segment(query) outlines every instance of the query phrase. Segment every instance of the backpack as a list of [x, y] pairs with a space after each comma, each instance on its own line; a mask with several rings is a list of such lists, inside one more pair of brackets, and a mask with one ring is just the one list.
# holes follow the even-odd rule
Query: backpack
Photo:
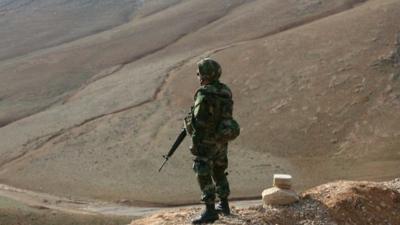
[[240, 134], [240, 126], [238, 122], [232, 117], [233, 105], [232, 96], [231, 92], [227, 86], [221, 83], [217, 86], [217, 90], [209, 92], [211, 103], [216, 110], [220, 114], [214, 115], [216, 116], [215, 121], [218, 121], [216, 127], [215, 134], [216, 132], [216, 141], [218, 142], [225, 143], [233, 140], [237, 138]]

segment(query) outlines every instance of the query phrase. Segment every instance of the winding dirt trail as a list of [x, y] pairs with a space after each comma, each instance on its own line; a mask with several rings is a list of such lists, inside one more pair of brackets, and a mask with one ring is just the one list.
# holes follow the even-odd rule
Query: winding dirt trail
[[[183, 208], [190, 208], [199, 205], [186, 205], [170, 207], [144, 206], [134, 206], [122, 204], [90, 200], [77, 200], [70, 198], [61, 197], [44, 193], [36, 192], [17, 188], [4, 184], [0, 184], [0, 196], [9, 198], [24, 204], [33, 208], [42, 209], [44, 210], [49, 209], [70, 213], [78, 214], [114, 216], [124, 216], [141, 217], [161, 211], [172, 211]], [[245, 207], [259, 203], [259, 200], [243, 200], [241, 201], [234, 201], [232, 204], [239, 208]]]
[[161, 209], [160, 207], [143, 207], [125, 206], [121, 204], [102, 202], [98, 201], [76, 200], [70, 198], [66, 198], [52, 195], [44, 193], [35, 192], [27, 190], [16, 188], [8, 185], [0, 184], [0, 196], [7, 197], [27, 205], [34, 208], [45, 209], [50, 209], [57, 210], [70, 213], [87, 214], [119, 215], [122, 216], [143, 216]]

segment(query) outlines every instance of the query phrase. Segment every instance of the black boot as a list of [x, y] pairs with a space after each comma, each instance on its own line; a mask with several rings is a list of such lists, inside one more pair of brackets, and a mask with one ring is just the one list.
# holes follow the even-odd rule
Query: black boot
[[227, 198], [222, 198], [218, 205], [216, 207], [216, 211], [219, 213], [223, 213], [225, 215], [230, 215], [230, 210], [228, 200]]
[[197, 224], [212, 223], [217, 220], [219, 219], [218, 213], [216, 212], [214, 203], [210, 204], [206, 204], [206, 210], [197, 218], [192, 221], [192, 224]]

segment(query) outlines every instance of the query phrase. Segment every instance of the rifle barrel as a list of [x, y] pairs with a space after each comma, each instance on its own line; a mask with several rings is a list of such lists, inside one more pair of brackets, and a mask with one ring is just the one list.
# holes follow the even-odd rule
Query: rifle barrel
[[163, 163], [159, 169], [158, 172], [161, 172], [162, 169], [168, 160], [168, 158], [165, 158], [165, 159]]
[[161, 171], [163, 167], [171, 156], [172, 156], [183, 140], [186, 136], [186, 134], [187, 134], [185, 129], [182, 129], [181, 133], [179, 135], [171, 148], [168, 153], [168, 154], [163, 156], [165, 159], [162, 165], [159, 170], [159, 172]]
[[187, 133], [186, 133], [185, 129], [182, 129], [181, 133], [180, 133], [170, 150], [167, 155], [167, 157], [169, 157], [173, 155], [175, 151], [179, 146], [183, 140], [186, 136]]

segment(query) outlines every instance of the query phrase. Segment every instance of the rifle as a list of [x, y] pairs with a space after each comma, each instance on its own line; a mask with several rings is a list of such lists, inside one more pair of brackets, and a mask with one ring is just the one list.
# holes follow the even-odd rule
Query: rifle
[[165, 159], [162, 165], [159, 169], [159, 173], [161, 171], [163, 167], [171, 156], [172, 156], [181, 143], [184, 139], [186, 137], [187, 133], [185, 129], [186, 128], [182, 128], [182, 130], [180, 134], [178, 136], [176, 140], [169, 151], [167, 155], [163, 155], [164, 160]]

